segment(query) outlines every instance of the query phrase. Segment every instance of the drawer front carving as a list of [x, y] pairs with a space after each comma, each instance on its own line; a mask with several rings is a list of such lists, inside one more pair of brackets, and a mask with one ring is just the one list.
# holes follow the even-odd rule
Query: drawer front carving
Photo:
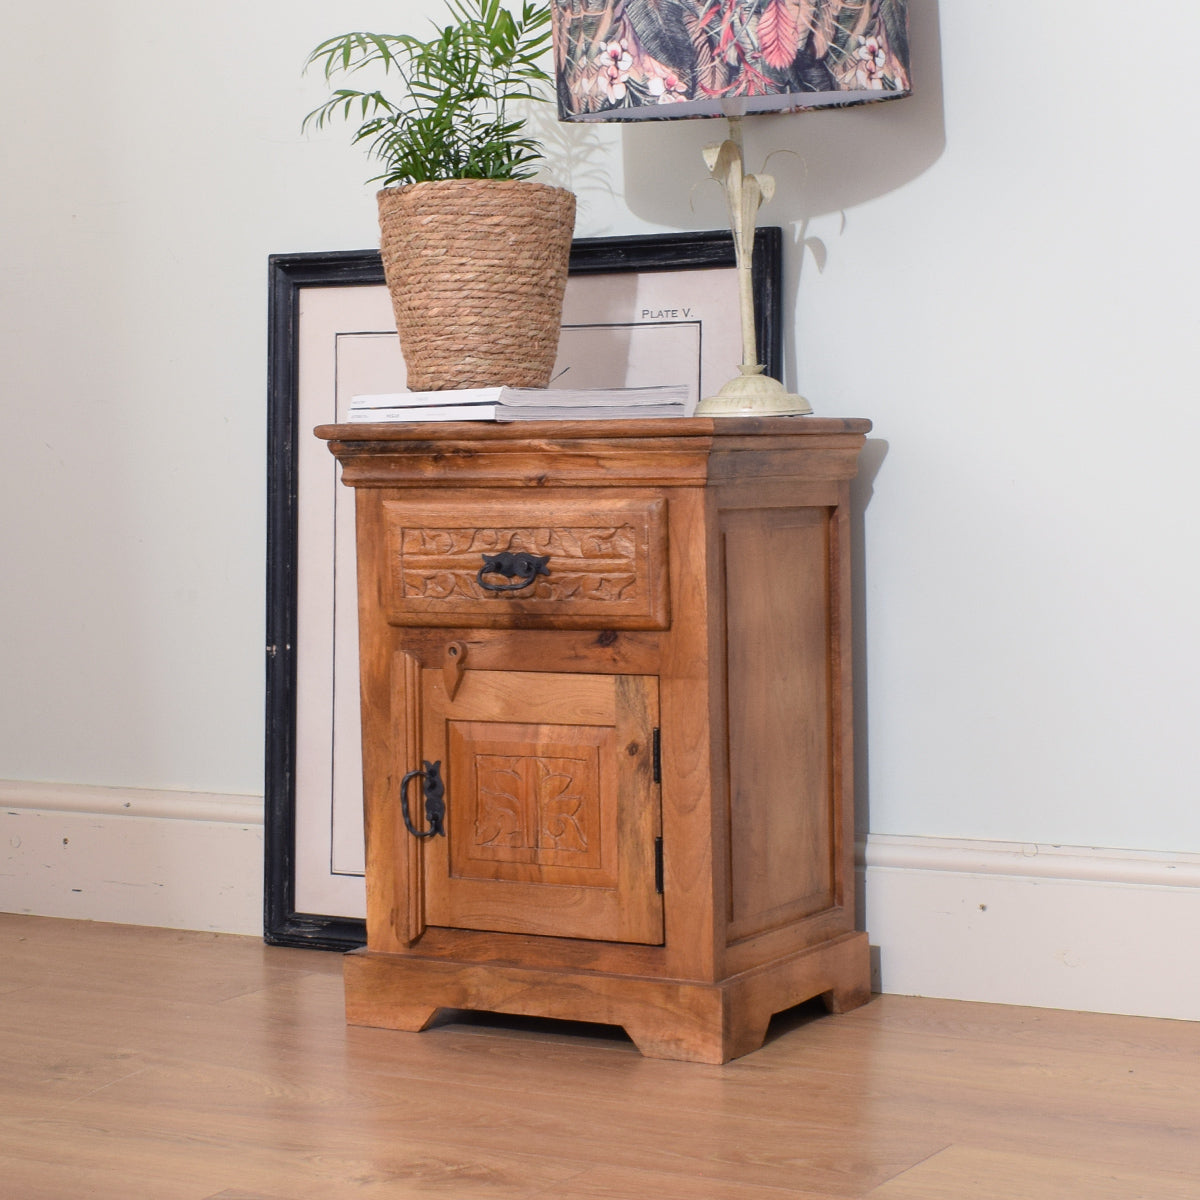
[[666, 556], [666, 501], [660, 498], [581, 498], [578, 493], [564, 499], [514, 497], [509, 492], [499, 498], [475, 501], [385, 501], [387, 610], [391, 624], [402, 625], [656, 629], [669, 623]]

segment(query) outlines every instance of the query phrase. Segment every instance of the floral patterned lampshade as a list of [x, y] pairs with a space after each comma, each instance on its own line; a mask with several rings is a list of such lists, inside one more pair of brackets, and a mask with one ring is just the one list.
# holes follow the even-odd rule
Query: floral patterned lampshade
[[559, 114], [562, 120], [626, 120], [794, 111], [857, 104], [906, 96], [910, 91], [906, 0], [553, 0], [554, 38]]

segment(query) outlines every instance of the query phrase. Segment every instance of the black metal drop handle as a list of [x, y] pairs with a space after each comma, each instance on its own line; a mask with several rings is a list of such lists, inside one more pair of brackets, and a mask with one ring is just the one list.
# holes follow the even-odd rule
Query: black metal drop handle
[[[541, 556], [523, 552], [505, 552], [497, 554], [484, 554], [482, 566], [476, 580], [483, 589], [494, 592], [506, 592], [519, 590], [530, 586], [538, 575], [549, 575], [549, 556]], [[504, 584], [489, 582], [485, 577], [491, 574], [498, 574], [517, 581]]]
[[[403, 777], [400, 790], [402, 816], [408, 832], [418, 838], [427, 838], [436, 835], [446, 836], [444, 824], [446, 808], [444, 800], [444, 782], [440, 775], [440, 760], [432, 763], [425, 761], [422, 770], [412, 770]], [[423, 777], [422, 789], [424, 796], [426, 817], [429, 828], [423, 832], [415, 828], [410, 817], [407, 790], [410, 781], [417, 776]]]

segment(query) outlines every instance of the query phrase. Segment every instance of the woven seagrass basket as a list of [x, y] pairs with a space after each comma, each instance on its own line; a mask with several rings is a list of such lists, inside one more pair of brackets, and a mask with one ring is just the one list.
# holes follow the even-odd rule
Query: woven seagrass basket
[[567, 190], [527, 181], [449, 180], [417, 183], [378, 192], [382, 258], [411, 391], [499, 386], [547, 387], [557, 352], [562, 304], [575, 216], [575, 196]]

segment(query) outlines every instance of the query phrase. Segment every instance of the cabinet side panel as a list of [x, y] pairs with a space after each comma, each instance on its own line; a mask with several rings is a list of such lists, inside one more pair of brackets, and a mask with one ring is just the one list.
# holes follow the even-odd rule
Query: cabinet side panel
[[813, 916], [836, 906], [833, 738], [833, 606], [836, 591], [832, 577], [831, 510], [824, 507], [739, 509], [721, 514], [728, 710], [730, 883], [728, 938], [732, 941]]

